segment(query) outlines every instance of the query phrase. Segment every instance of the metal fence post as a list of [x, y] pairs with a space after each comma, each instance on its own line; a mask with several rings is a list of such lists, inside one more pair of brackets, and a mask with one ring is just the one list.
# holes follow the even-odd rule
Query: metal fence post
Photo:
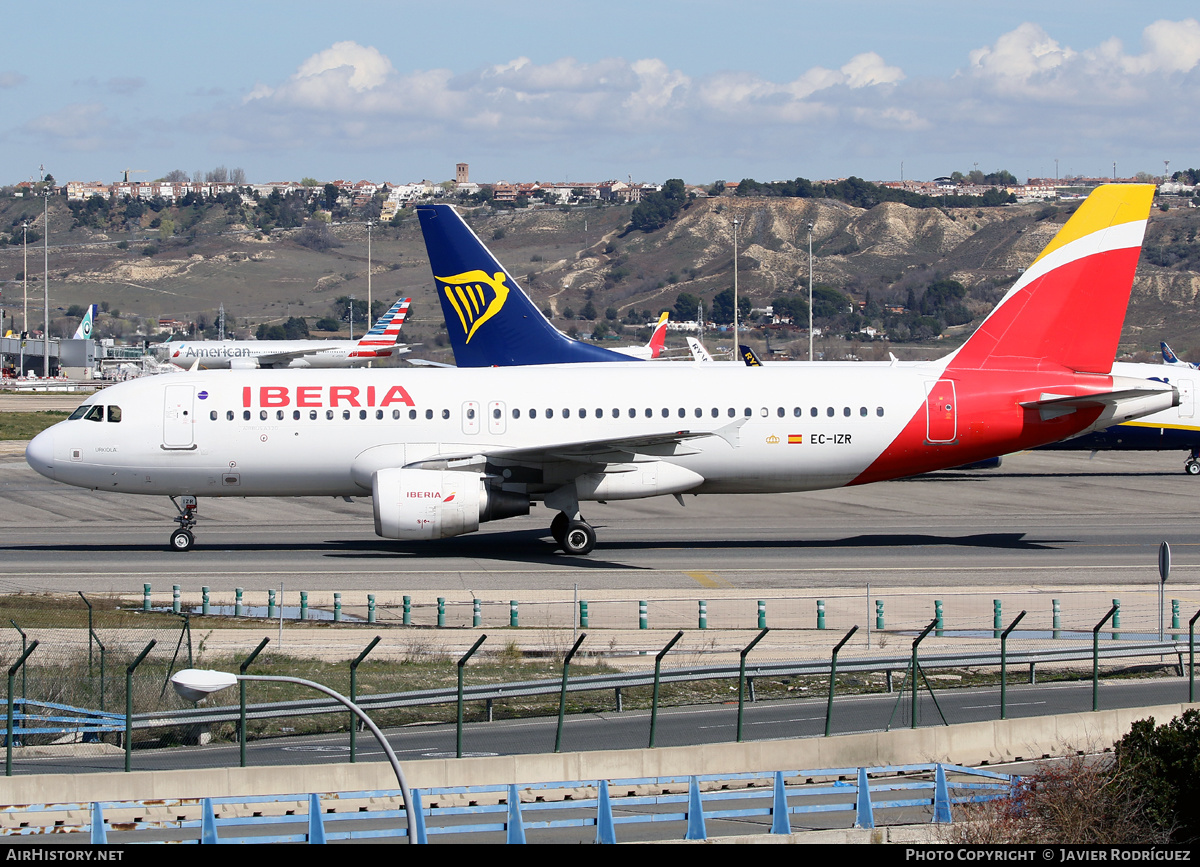
[[556, 734], [554, 753], [561, 752], [561, 739], [565, 716], [565, 706], [570, 664], [571, 660], [586, 637], [586, 633], [581, 633], [574, 645], [564, 658], [558, 722]]
[[342, 616], [341, 592], [334, 592], [334, 622], [341, 622]]
[[831, 732], [831, 723], [836, 676], [837, 658], [839, 652], [844, 645], [853, 636], [859, 627], [855, 625], [851, 629], [833, 649], [831, 660], [829, 688], [824, 736], [829, 737]]
[[408, 626], [411, 625], [411, 596], [405, 595], [402, 600], [402, 625]]
[[1060, 638], [1061, 618], [1061, 602], [1057, 599], [1052, 599], [1052, 618], [1053, 638], [1056, 639]]
[[176, 614], [181, 613], [181, 586], [178, 584], [174, 584], [172, 590], [172, 612]]
[[210, 588], [207, 586], [202, 586], [202, 615], [207, 617], [210, 613]]
[[1102, 627], [1109, 619], [1114, 617], [1118, 610], [1118, 605], [1114, 604], [1109, 610], [1102, 620], [1093, 628], [1093, 691], [1092, 710], [1097, 712], [1098, 708], [1099, 656], [1099, 632]]
[[481, 600], [476, 597], [473, 601], [472, 627], [476, 628], [480, 627], [482, 623]]
[[764, 627], [761, 631], [740, 653], [739, 683], [738, 696], [737, 742], [742, 742], [743, 738], [744, 699], [746, 658], [749, 653], [770, 630]]
[[698, 629], [707, 629], [707, 604], [706, 600], [698, 600]]
[[823, 631], [826, 627], [826, 608], [825, 601], [818, 599], [816, 602], [817, 620], [817, 624], [816, 628]]
[[[246, 680], [238, 679], [240, 704], [239, 727], [239, 741], [240, 767], [246, 767], [247, 718], [246, 709]], [[244, 676], [249, 666], [269, 642], [269, 638], [264, 638], [255, 649], [240, 665], [239, 673]]]
[[436, 625], [440, 628], [445, 626], [445, 597], [437, 597], [437, 620]]
[[308, 620], [308, 591], [300, 591], [300, 605], [299, 618], [302, 622]]
[[665, 656], [684, 634], [681, 629], [655, 657], [655, 673], [652, 697], [652, 703], [649, 747], [654, 749], [656, 738], [656, 725], [660, 691], [661, 662]]
[[276, 616], [276, 595], [274, 589], [269, 589], [268, 592], [267, 619], [274, 620]]
[[589, 624], [589, 608], [587, 600], [579, 600], [579, 624], [580, 628], [588, 628]]
[[648, 602], [643, 600], [639, 602], [639, 629], [644, 630], [648, 628]]
[[519, 621], [518, 600], [510, 600], [510, 621], [509, 626], [513, 628], [519, 628]]
[[1120, 635], [1119, 631], [1120, 627], [1120, 598], [1115, 598], [1112, 600], [1113, 604], [1113, 631], [1111, 635], [1112, 640], [1120, 640]]
[[1008, 636], [1023, 618], [1026, 614], [1026, 610], [1022, 610], [1016, 618], [1005, 630], [1001, 637], [1001, 720], [1006, 719], [1006, 702], [1007, 668], [1006, 648]]
[[151, 583], [144, 583], [143, 588], [143, 597], [142, 610], [146, 612], [151, 610]]
[[[360, 664], [381, 640], [381, 636], [376, 636], [360, 654], [350, 664], [350, 703], [356, 703], [357, 695], [357, 669]], [[352, 711], [350, 717], [350, 763], [356, 763], [356, 738], [359, 725], [357, 717]]]
[[12, 751], [14, 736], [14, 710], [13, 691], [16, 672], [23, 667], [28, 657], [39, 645], [39, 641], [35, 640], [26, 648], [19, 659], [8, 669], [8, 678], [7, 682], [8, 690], [6, 740], [6, 776], [12, 776]]
[[943, 604], [943, 600], [934, 599], [936, 628], [935, 637], [943, 637], [944, 633]]
[[457, 667], [457, 716], [456, 739], [456, 758], [462, 758], [462, 734], [464, 715], [464, 666], [470, 658], [486, 640], [487, 636], [483, 634], [479, 638], [458, 662]]
[[131, 768], [132, 733], [133, 699], [133, 676], [136, 669], [156, 644], [156, 640], [152, 639], [134, 661], [127, 667], [126, 676], [126, 707], [124, 739], [125, 745], [124, 772], [130, 772]]

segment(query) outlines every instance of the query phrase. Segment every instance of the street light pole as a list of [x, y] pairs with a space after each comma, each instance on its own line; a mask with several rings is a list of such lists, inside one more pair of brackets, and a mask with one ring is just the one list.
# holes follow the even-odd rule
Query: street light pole
[[23, 287], [24, 301], [20, 358], [21, 369], [17, 372], [19, 376], [25, 376], [24, 363], [24, 351], [29, 329], [28, 318], [28, 258], [27, 233], [29, 224], [27, 219], [23, 223], [23, 250], [24, 254]]
[[368, 239], [368, 270], [367, 274], [368, 294], [367, 327], [369, 328], [372, 322], [372, 234], [373, 220], [367, 219]]
[[735, 216], [733, 222], [734, 234], [733, 257], [734, 321], [733, 346], [732, 355], [734, 359], [738, 358], [740, 353], [739, 340], [739, 309], [737, 246], [737, 236], [740, 220]]
[[812, 237], [813, 223], [809, 222], [808, 227], [809, 276], [809, 361], [814, 361], [813, 340], [813, 268], [812, 245]]
[[295, 677], [276, 675], [250, 675], [227, 672], [186, 669], [175, 674], [171, 679], [172, 685], [178, 694], [186, 700], [197, 701], [212, 693], [244, 681], [288, 683], [312, 688], [336, 700], [353, 713], [374, 736], [386, 755], [396, 777], [404, 801], [407, 824], [407, 842], [412, 844], [417, 842], [416, 818], [408, 785], [396, 755], [382, 732], [364, 710], [345, 696], [328, 687], [313, 681]]
[[49, 378], [49, 307], [48, 284], [48, 238], [49, 234], [48, 217], [48, 203], [50, 192], [49, 185], [44, 183], [43, 175], [44, 219], [44, 325], [42, 345], [43, 355], [43, 378]]

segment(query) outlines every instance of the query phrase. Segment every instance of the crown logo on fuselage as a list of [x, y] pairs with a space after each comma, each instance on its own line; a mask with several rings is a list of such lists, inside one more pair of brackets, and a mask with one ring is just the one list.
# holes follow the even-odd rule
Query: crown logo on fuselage
[[492, 277], [481, 270], [474, 270], [448, 277], [436, 277], [450, 304], [457, 314], [465, 334], [465, 343], [469, 342], [481, 325], [494, 316], [501, 310], [509, 294], [509, 288], [505, 285], [506, 273], [496, 271]]

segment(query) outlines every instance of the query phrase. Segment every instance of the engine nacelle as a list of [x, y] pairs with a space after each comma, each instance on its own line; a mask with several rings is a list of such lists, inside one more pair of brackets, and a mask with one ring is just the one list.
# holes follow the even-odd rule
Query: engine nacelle
[[409, 541], [444, 538], [476, 531], [482, 522], [529, 513], [529, 500], [527, 496], [490, 488], [479, 473], [432, 470], [387, 468], [377, 471], [372, 478], [372, 489], [375, 532], [385, 538]]
[[231, 370], [255, 370], [259, 369], [259, 364], [256, 357], [250, 357], [248, 358], [234, 358], [230, 360], [230, 366]]

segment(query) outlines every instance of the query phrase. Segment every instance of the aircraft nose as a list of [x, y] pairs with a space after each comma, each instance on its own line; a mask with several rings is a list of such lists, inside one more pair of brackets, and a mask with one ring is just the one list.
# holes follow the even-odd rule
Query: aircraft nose
[[26, 448], [25, 458], [29, 466], [42, 475], [53, 480], [55, 479], [55, 433], [52, 427], [36, 435]]

